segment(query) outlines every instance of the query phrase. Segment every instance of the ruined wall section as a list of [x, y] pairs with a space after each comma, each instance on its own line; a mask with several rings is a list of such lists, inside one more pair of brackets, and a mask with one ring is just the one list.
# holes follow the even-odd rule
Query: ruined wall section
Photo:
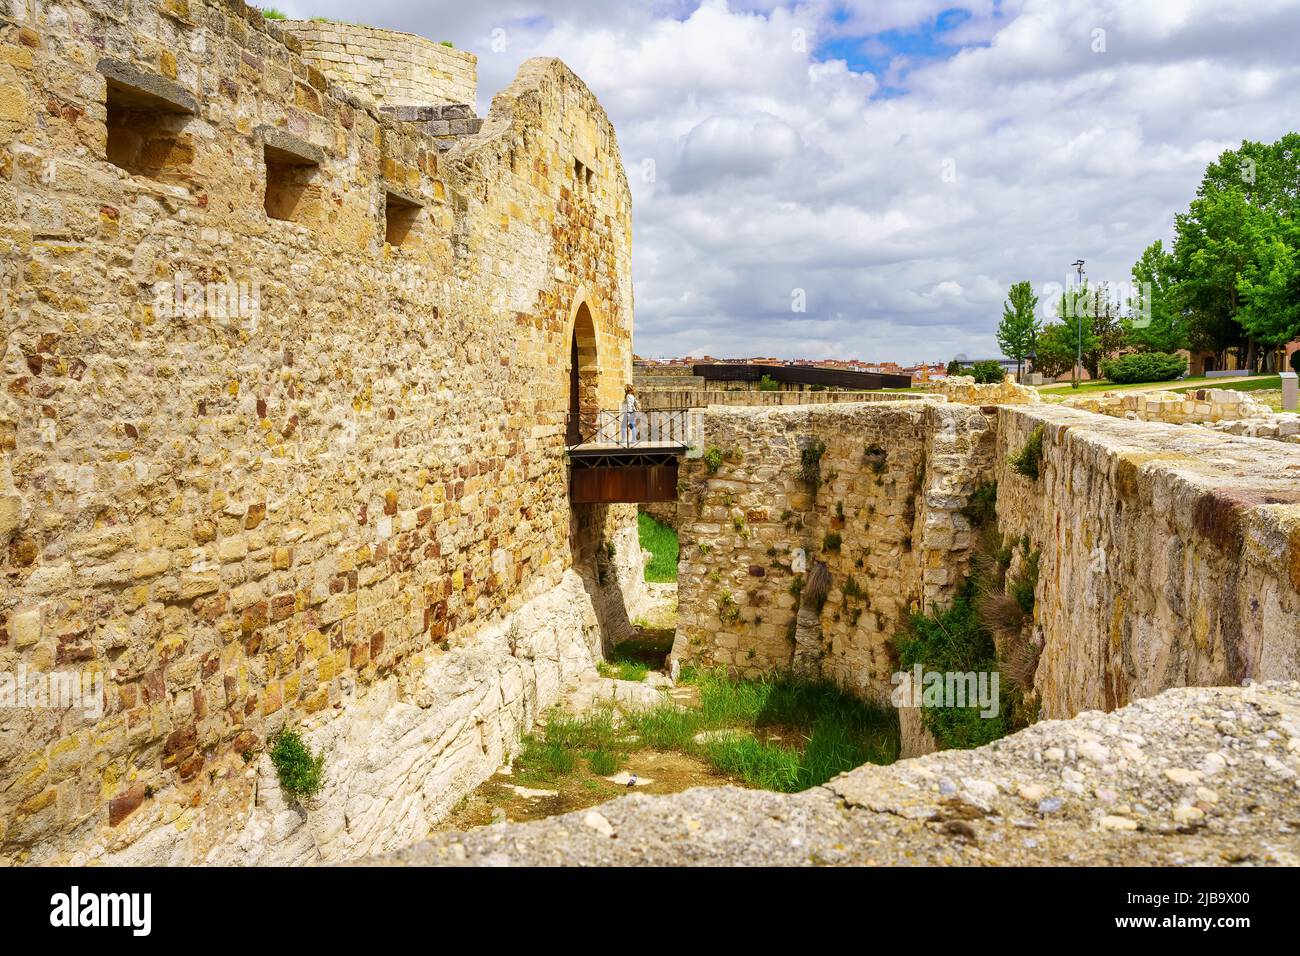
[[[872, 697], [884, 697], [892, 669], [890, 639], [905, 626], [908, 612], [946, 607], [965, 584], [975, 541], [963, 511], [975, 490], [996, 479], [998, 528], [1005, 542], [1023, 539], [1040, 554], [1034, 625], [1041, 652], [1034, 683], [1044, 717], [1069, 717], [1085, 709], [1108, 710], [1176, 686], [1214, 686], [1300, 677], [1300, 451], [1275, 441], [1231, 437], [1202, 428], [1124, 420], [1046, 404], [977, 408], [945, 403], [758, 409], [711, 408], [704, 413], [705, 444], [722, 454], [716, 472], [709, 472], [706, 458], [686, 464], [678, 524], [682, 545], [678, 659], [754, 673], [790, 668], [797, 660], [793, 549], [825, 562], [833, 582], [820, 616], [821, 672]], [[814, 438], [826, 443], [820, 467], [826, 481], [814, 498], [799, 475], [801, 450]], [[1044, 452], [1038, 480], [1022, 475], [1009, 463], [1041, 426]]]
[[[1109, 710], [1176, 685], [1235, 685], [1246, 679], [1295, 679], [1300, 669], [1300, 450], [1270, 440], [1233, 438], [1200, 428], [1123, 420], [1048, 405], [999, 410], [997, 519], [1004, 534], [1027, 537], [1041, 553], [1035, 622], [1044, 646], [1035, 680], [1044, 718], [1068, 717], [1087, 709]], [[1043, 430], [1043, 464], [1036, 482], [1015, 472], [1007, 462], [1040, 426]]]
[[283, 20], [276, 24], [283, 33], [297, 40], [303, 60], [343, 86], [382, 106], [475, 105], [477, 93], [477, 58], [474, 54], [416, 35], [361, 25], [319, 20]]
[[[601, 398], [614, 404], [631, 369], [630, 198], [609, 121], [586, 87], [558, 60], [530, 60], [480, 131], [442, 153], [434, 142], [362, 103], [295, 54], [296, 42], [239, 0], [116, 4], [81, 2], [40, 8], [34, 20], [0, 24], [0, 224], [6, 304], [0, 379], [0, 670], [101, 672], [106, 696], [103, 716], [45, 709], [6, 713], [0, 764], [0, 856], [50, 862], [76, 852], [194, 863], [225, 845], [255, 811], [245, 765], [283, 725], [336, 726], [374, 694], [408, 697], [438, 683], [476, 632], [574, 580], [574, 533], [617, 544], [614, 574], [602, 585], [586, 567], [574, 598], [617, 609], [638, 557], [631, 507], [575, 517], [568, 507], [563, 442], [570, 332], [580, 302], [588, 303], [597, 331]], [[144, 173], [108, 161], [110, 73], [192, 101], [191, 115], [167, 114], [135, 138]], [[267, 215], [264, 146], [294, 150], [297, 211], [291, 221]], [[385, 211], [397, 195], [420, 208], [406, 241], [386, 242]], [[498, 699], [518, 642], [507, 642], [485, 693]], [[401, 800], [421, 779], [379, 782], [370, 797]], [[473, 718], [441, 727], [459, 746], [480, 734]]]
[[[952, 600], [963, 579], [973, 541], [962, 507], [991, 471], [992, 433], [987, 416], [977, 408], [924, 401], [759, 409], [710, 407], [704, 414], [705, 458], [684, 463], [678, 524], [681, 546], [678, 637], [673, 656], [684, 663], [729, 667], [744, 675], [790, 668], [794, 655], [800, 591], [814, 562], [825, 562], [832, 582], [820, 615], [820, 673], [877, 700], [887, 700], [895, 662], [892, 640], [913, 612]], [[818, 467], [822, 482], [814, 489], [802, 475], [802, 452], [820, 442], [824, 447]], [[715, 472], [709, 470], [708, 449], [717, 449], [722, 458]]]

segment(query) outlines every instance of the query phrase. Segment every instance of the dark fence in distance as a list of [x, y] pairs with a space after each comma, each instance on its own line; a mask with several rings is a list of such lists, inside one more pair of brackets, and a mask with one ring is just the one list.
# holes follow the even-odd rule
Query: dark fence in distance
[[907, 375], [852, 371], [802, 366], [733, 365], [728, 364], [695, 364], [692, 373], [708, 381], [759, 382], [765, 375], [782, 385], [820, 386], [860, 390], [911, 387], [911, 378]]

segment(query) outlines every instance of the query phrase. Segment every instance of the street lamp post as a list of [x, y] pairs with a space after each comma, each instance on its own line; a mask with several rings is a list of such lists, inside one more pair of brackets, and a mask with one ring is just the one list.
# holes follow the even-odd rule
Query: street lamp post
[[1080, 259], [1071, 264], [1076, 268], [1078, 279], [1078, 286], [1072, 300], [1072, 307], [1076, 313], [1074, 317], [1076, 322], [1077, 340], [1076, 362], [1074, 372], [1073, 388], [1079, 388], [1082, 382], [1082, 315], [1079, 309], [1079, 303], [1082, 290], [1084, 260]]

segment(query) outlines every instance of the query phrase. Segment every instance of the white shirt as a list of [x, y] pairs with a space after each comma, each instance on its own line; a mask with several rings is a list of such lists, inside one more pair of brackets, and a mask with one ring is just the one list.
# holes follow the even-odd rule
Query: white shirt
[[626, 415], [634, 414], [637, 410], [637, 403], [635, 395], [631, 393], [626, 393], [623, 403], [623, 410]]

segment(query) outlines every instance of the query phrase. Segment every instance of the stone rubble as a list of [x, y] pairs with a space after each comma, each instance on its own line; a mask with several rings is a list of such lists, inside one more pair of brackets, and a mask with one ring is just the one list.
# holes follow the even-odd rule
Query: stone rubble
[[527, 823], [497, 825], [442, 835], [391, 854], [360, 862], [371, 864], [528, 866], [581, 865], [782, 865], [1126, 865], [1131, 866], [1300, 865], [1300, 682], [1275, 682], [1239, 688], [1177, 688], [1110, 713], [1087, 711], [1068, 721], [1045, 721], [975, 751], [945, 751], [883, 767], [863, 766], [810, 791], [789, 795], [730, 787], [694, 789], [669, 796], [628, 795], [593, 810]]

